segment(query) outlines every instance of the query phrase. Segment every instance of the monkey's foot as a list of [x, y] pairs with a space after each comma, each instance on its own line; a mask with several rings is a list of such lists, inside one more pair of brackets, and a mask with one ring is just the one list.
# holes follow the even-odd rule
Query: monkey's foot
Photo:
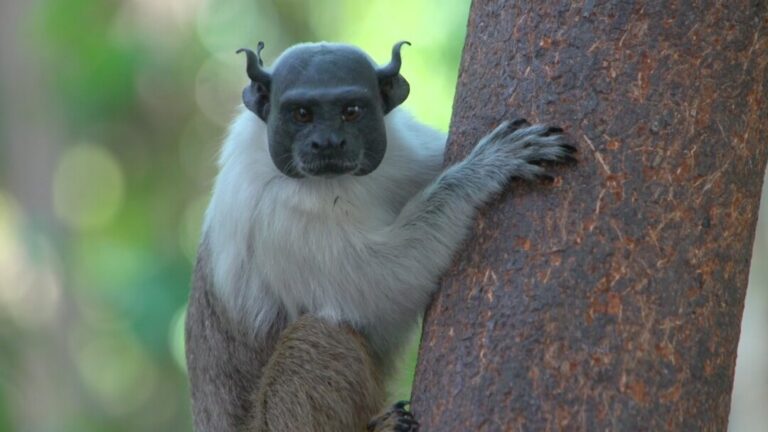
[[417, 432], [419, 429], [419, 424], [415, 419], [413, 415], [406, 407], [410, 405], [410, 401], [400, 401], [395, 404], [385, 412], [371, 420], [368, 424], [367, 428], [368, 432]]

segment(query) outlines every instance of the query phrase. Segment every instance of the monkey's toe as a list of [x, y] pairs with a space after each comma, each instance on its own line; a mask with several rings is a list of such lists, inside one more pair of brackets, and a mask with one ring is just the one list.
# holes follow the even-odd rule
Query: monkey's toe
[[403, 417], [399, 419], [394, 429], [395, 432], [418, 432], [420, 426], [418, 422], [414, 419], [412, 417], [408, 418]]
[[419, 428], [419, 423], [415, 419], [412, 413], [405, 408], [411, 403], [408, 401], [399, 401], [383, 413], [370, 421], [366, 429], [370, 432], [418, 432]]

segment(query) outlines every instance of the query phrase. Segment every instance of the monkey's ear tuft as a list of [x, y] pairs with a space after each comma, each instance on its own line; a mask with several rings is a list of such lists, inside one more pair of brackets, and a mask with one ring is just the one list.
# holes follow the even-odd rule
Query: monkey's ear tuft
[[262, 70], [263, 62], [261, 56], [261, 52], [264, 48], [264, 44], [263, 41], [259, 41], [256, 54], [251, 49], [244, 48], [238, 49], [235, 53], [246, 53], [247, 65], [246, 71], [248, 76], [252, 81], [261, 83], [268, 88], [271, 86], [271, 74], [263, 69]]
[[392, 57], [390, 63], [378, 69], [377, 74], [385, 114], [389, 112], [407, 99], [410, 91], [410, 86], [403, 76], [399, 72], [402, 63], [400, 52], [402, 45], [406, 44], [410, 46], [410, 42], [402, 41], [394, 45], [392, 51]]
[[264, 48], [264, 41], [259, 41], [256, 54], [251, 49], [243, 48], [239, 49], [236, 53], [245, 53], [247, 60], [247, 74], [251, 80], [251, 84], [245, 88], [242, 95], [245, 106], [266, 122], [269, 112], [269, 98], [271, 83], [271, 75], [263, 69], [263, 62], [261, 56], [261, 52]]

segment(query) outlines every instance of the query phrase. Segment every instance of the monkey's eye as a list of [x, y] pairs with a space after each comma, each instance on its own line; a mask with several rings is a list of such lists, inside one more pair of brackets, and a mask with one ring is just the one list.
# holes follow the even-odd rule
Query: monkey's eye
[[342, 111], [342, 120], [346, 122], [353, 122], [359, 119], [362, 113], [362, 109], [356, 105], [349, 105], [344, 107]]
[[294, 109], [292, 113], [294, 120], [300, 123], [310, 123], [313, 119], [312, 112], [307, 108], [303, 107], [299, 107]]

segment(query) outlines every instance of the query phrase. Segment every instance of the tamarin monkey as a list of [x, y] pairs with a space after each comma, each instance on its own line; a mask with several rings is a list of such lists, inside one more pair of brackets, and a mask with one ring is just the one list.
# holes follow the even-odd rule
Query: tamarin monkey
[[446, 136], [417, 121], [400, 106], [409, 95], [409, 84], [400, 73], [402, 41], [394, 45], [390, 62], [379, 67], [357, 47], [333, 43], [308, 43], [293, 46], [280, 55], [271, 69], [264, 69], [259, 52], [244, 49], [250, 83], [243, 91], [244, 108], [233, 122], [220, 154], [219, 171], [205, 218], [186, 322], [186, 344], [195, 430], [200, 432], [329, 431], [415, 431], [419, 426], [401, 403], [371, 421], [384, 402], [384, 382], [395, 358], [470, 228], [478, 207], [491, 200], [513, 177], [530, 180], [547, 176], [541, 163], [574, 161], [575, 148], [568, 144], [560, 128], [529, 124], [523, 119], [503, 123], [481, 140], [466, 159], [444, 170], [442, 166]]

